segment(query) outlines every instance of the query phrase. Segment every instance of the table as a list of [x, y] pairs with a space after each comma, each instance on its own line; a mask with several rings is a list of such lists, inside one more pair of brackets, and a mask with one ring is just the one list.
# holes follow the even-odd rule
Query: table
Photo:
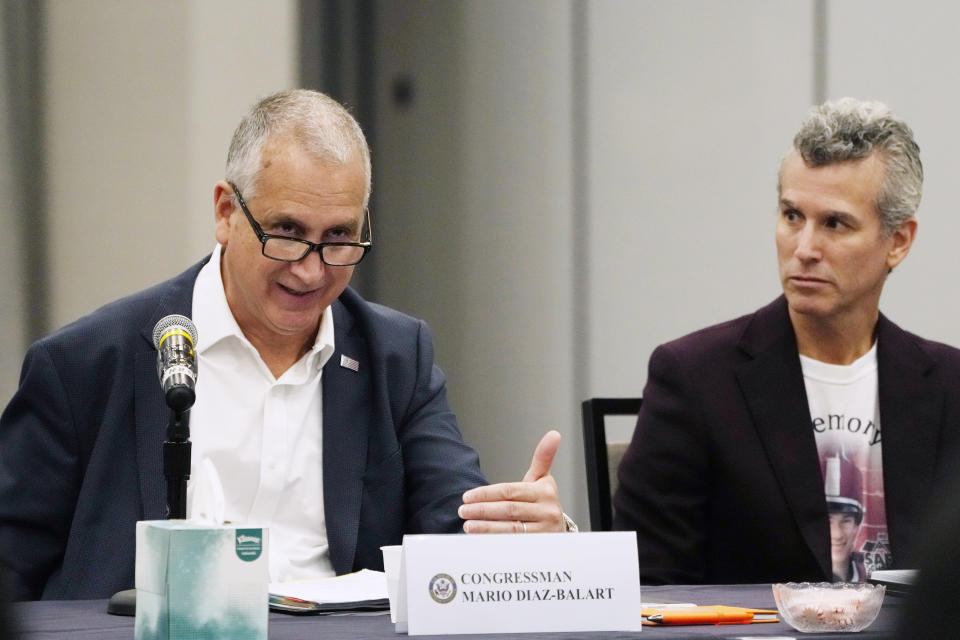
[[[836, 634], [799, 634], [783, 622], [751, 625], [669, 627], [644, 627], [643, 633], [609, 632], [586, 634], [554, 633], [530, 634], [500, 634], [497, 640], [569, 640], [573, 638], [635, 639], [639, 640], [705, 638], [727, 640], [746, 637], [793, 638], [800, 640], [822, 640], [848, 637], [858, 640], [893, 639], [896, 627], [898, 610], [903, 600], [898, 594], [888, 593], [878, 618], [867, 630], [856, 635]], [[14, 619], [20, 628], [23, 640], [128, 640], [133, 637], [134, 618], [106, 614], [106, 600], [87, 601], [45, 601], [14, 603], [12, 609]], [[404, 636], [395, 634], [389, 616], [353, 617], [307, 617], [270, 613], [269, 638], [275, 640], [314, 638], [336, 638], [348, 640], [393, 639]], [[699, 604], [721, 604], [776, 609], [770, 585], [720, 585], [716, 586], [667, 586], [642, 588], [642, 599], [651, 602], [691, 602]], [[470, 638], [479, 636], [449, 636], [453, 638]]]

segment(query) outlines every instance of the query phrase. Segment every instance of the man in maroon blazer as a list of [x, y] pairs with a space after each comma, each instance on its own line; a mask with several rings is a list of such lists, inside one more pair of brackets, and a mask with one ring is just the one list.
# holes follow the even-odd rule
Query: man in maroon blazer
[[[832, 580], [834, 556], [850, 553], [850, 542], [832, 530], [826, 495], [866, 506], [854, 550], [865, 559], [865, 569], [846, 579], [865, 580], [872, 570], [909, 564], [928, 493], [949, 471], [960, 436], [960, 351], [905, 332], [879, 313], [879, 297], [888, 274], [906, 258], [916, 233], [922, 178], [919, 150], [909, 127], [881, 104], [846, 99], [812, 109], [780, 167], [776, 241], [783, 295], [752, 314], [699, 331], [657, 348], [651, 358], [642, 408], [632, 442], [619, 469], [619, 487], [615, 497], [615, 529], [637, 530], [641, 576], [643, 583], [737, 583]], [[854, 495], [843, 495], [837, 475], [820, 470], [838, 462], [855, 464], [865, 479]]]

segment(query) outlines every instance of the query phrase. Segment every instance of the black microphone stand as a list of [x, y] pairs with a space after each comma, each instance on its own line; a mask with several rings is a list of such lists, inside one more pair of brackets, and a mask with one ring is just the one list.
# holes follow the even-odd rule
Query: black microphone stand
[[[178, 390], [168, 395], [167, 402], [170, 407], [170, 417], [163, 446], [163, 459], [164, 473], [167, 483], [167, 519], [186, 519], [187, 487], [191, 465], [191, 443], [189, 439], [189, 408], [193, 403], [193, 391]], [[128, 589], [116, 593], [109, 600], [107, 612], [116, 615], [134, 616], [136, 609], [136, 589]]]
[[[176, 314], [164, 316], [153, 328], [153, 343], [157, 350], [157, 369], [165, 401], [171, 411], [163, 444], [163, 466], [167, 487], [167, 502], [166, 517], [170, 520], [185, 520], [187, 516], [187, 485], [191, 468], [191, 444], [189, 440], [189, 410], [195, 402], [195, 383], [198, 370], [195, 351], [197, 336], [196, 327], [188, 317]], [[108, 603], [107, 613], [121, 615], [136, 615], [136, 589], [128, 589], [115, 593]]]
[[190, 475], [191, 463], [191, 443], [189, 439], [189, 408], [183, 411], [171, 409], [166, 436], [166, 440], [163, 444], [163, 455], [164, 473], [167, 483], [167, 519], [186, 519], [187, 493], [187, 483]]

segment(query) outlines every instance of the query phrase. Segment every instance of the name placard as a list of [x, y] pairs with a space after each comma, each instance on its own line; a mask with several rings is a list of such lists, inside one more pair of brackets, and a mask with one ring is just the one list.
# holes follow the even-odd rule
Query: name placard
[[640, 631], [642, 619], [636, 540], [634, 532], [471, 535], [405, 535], [402, 552], [398, 620], [398, 631], [406, 625], [409, 635], [584, 631]]

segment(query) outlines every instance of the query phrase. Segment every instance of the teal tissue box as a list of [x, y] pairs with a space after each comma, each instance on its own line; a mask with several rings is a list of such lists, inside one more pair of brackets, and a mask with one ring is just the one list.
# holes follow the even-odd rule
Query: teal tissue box
[[135, 640], [200, 640], [229, 638], [233, 640], [266, 640], [268, 623], [268, 529], [239, 526], [215, 526], [179, 520], [138, 521], [136, 531], [136, 577], [137, 599], [135, 626]]

